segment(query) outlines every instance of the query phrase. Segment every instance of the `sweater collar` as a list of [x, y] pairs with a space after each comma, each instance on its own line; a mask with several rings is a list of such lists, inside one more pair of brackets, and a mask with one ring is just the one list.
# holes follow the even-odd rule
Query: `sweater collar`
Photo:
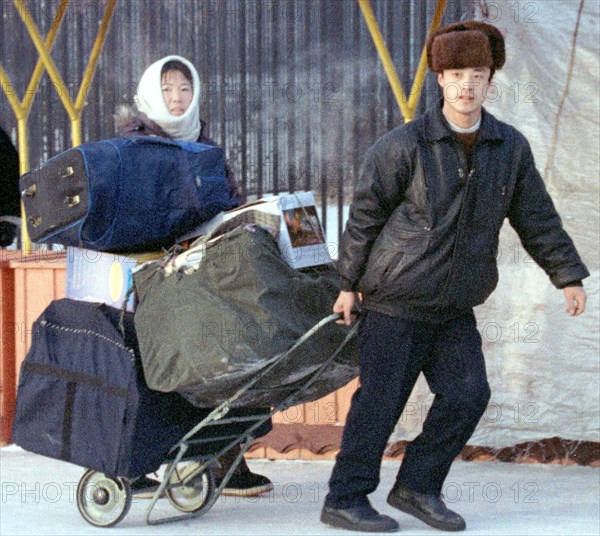
[[[443, 98], [438, 103], [427, 111], [424, 116], [424, 136], [429, 141], [438, 141], [443, 139], [452, 137], [452, 131], [442, 112]], [[483, 108], [482, 111], [481, 124], [478, 137], [478, 141], [493, 141], [502, 140], [502, 136], [499, 129], [498, 120], [490, 113]]]

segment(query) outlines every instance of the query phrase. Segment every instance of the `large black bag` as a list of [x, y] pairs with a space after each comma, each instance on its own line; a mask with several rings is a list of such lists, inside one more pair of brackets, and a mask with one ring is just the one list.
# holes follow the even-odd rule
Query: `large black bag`
[[223, 150], [213, 146], [158, 137], [135, 135], [84, 144], [53, 157], [39, 169], [25, 174], [19, 180], [29, 234], [33, 242], [47, 242], [107, 251], [133, 251], [158, 249], [171, 246], [175, 239], [220, 212], [233, 207], [226, 183]]
[[[125, 338], [118, 329], [120, 311], [105, 305], [62, 299], [52, 302], [34, 324], [31, 347], [21, 368], [13, 429], [13, 441], [26, 450], [100, 471], [110, 476], [134, 477], [157, 470], [178, 440], [207, 415], [208, 411], [193, 406], [176, 393], [161, 393], [149, 390], [145, 382], [137, 350], [132, 314], [127, 312], [124, 319]], [[212, 441], [192, 453], [212, 452], [222, 444]], [[244, 427], [228, 425], [226, 432], [234, 435], [242, 431]], [[221, 436], [225, 433], [216, 426], [207, 437]], [[270, 422], [256, 434], [269, 431]]]
[[[151, 388], [166, 392], [177, 391], [196, 406], [212, 406], [225, 400], [264, 369], [275, 357], [286, 351], [315, 324], [329, 315], [339, 291], [339, 278], [332, 265], [321, 266], [313, 271], [296, 271], [285, 262], [274, 238], [261, 227], [241, 226], [208, 243], [198, 269], [188, 274], [176, 272], [168, 276], [159, 261], [146, 264], [132, 276], [139, 300], [134, 317], [145, 377]], [[260, 382], [261, 391], [249, 390], [233, 402], [234, 406], [276, 405], [282, 398], [282, 386], [298, 393], [298, 402], [306, 402], [318, 399], [346, 384], [358, 374], [358, 355], [356, 338], [352, 338], [319, 379], [307, 389], [299, 388], [335, 351], [348, 334], [348, 327], [329, 323], [273, 368]]]

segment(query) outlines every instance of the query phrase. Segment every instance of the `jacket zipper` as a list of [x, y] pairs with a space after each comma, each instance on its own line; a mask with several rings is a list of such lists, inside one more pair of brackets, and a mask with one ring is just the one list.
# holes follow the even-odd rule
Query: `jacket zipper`
[[[475, 172], [475, 168], [472, 168], [467, 177], [467, 182], [465, 186], [465, 192], [460, 206], [460, 210], [458, 214], [458, 223], [456, 231], [456, 240], [454, 243], [454, 247], [452, 251], [452, 258], [450, 262], [450, 267], [448, 271], [448, 276], [441, 291], [438, 296], [439, 296], [438, 301], [441, 302], [445, 296], [452, 277], [452, 270], [454, 267], [454, 260], [456, 257], [456, 251], [462, 235], [465, 203], [466, 203], [469, 192], [469, 186], [471, 182], [471, 178]], [[459, 168], [459, 175], [463, 172], [464, 168]], [[436, 309], [440, 309], [442, 305], [438, 305]]]

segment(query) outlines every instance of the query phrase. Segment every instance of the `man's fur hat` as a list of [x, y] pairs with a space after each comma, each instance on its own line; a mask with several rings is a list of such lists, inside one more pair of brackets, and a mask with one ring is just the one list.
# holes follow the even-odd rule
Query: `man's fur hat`
[[440, 28], [435, 31], [429, 36], [426, 46], [428, 66], [434, 72], [440, 73], [447, 69], [488, 66], [493, 71], [499, 70], [505, 64], [505, 48], [504, 39], [500, 31], [495, 27], [486, 23], [475, 21], [466, 21], [453, 23]]

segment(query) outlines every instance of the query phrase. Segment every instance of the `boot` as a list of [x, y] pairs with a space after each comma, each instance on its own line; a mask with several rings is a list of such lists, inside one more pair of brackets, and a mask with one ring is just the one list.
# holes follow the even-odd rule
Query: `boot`
[[[273, 487], [272, 481], [265, 476], [251, 472], [243, 456], [240, 462], [222, 492], [222, 495], [233, 496], [256, 496], [271, 491]], [[222, 466], [219, 469], [213, 470], [217, 487], [219, 485], [234, 462], [239, 452], [236, 446], [217, 459]]]

